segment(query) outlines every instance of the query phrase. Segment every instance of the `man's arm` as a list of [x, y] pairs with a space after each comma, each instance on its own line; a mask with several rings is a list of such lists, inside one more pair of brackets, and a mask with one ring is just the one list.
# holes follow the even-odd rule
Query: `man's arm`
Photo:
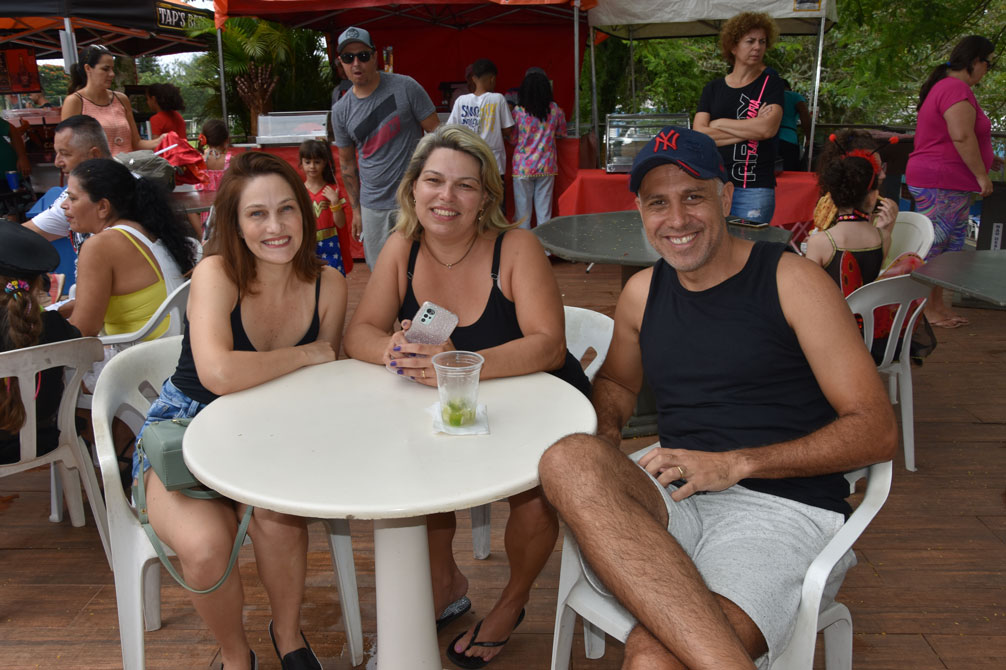
[[431, 132], [437, 128], [440, 124], [438, 115], [434, 112], [421, 121], [420, 122], [421, 126], [425, 132]]
[[592, 401], [597, 417], [597, 435], [617, 449], [620, 445], [622, 428], [631, 415], [643, 378], [643, 372], [639, 342], [639, 330], [645, 305], [652, 269], [647, 269], [636, 274], [627, 282], [620, 296], [616, 307], [614, 331], [605, 361], [593, 381]]
[[362, 230], [362, 221], [360, 211], [360, 181], [355, 146], [350, 145], [338, 147], [340, 166], [347, 199], [351, 207], [353, 219], [352, 224], [352, 236], [359, 241]]
[[41, 229], [34, 223], [34, 219], [33, 219], [21, 224], [26, 228], [40, 235], [50, 242], [61, 239], [67, 235], [60, 235], [47, 232]]
[[780, 301], [784, 315], [794, 332], [823, 393], [836, 412], [837, 420], [804, 437], [777, 444], [718, 453], [671, 449], [656, 450], [639, 461], [664, 484], [679, 479], [678, 465], [684, 470], [687, 483], [671, 496], [679, 501], [701, 490], [723, 490], [745, 478], [777, 478], [810, 476], [848, 471], [893, 458], [898, 442], [897, 426], [888, 396], [849, 309], [836, 285], [821, 268], [809, 260], [783, 253], [777, 274]]

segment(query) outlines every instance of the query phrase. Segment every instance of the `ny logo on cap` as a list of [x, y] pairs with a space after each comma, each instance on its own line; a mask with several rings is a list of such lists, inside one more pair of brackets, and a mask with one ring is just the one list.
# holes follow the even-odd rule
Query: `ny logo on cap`
[[348, 39], [351, 38], [359, 38], [359, 31], [355, 28], [351, 28], [345, 32], [344, 37]]
[[655, 137], [654, 144], [654, 151], [672, 149], [677, 150], [676, 144], [679, 134], [677, 131], [672, 130], [660, 133]]

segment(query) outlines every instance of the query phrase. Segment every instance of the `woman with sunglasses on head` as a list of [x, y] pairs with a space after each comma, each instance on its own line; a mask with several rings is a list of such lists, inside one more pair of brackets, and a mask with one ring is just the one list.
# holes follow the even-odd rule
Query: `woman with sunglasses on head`
[[[589, 395], [590, 386], [578, 361], [565, 349], [563, 308], [558, 287], [540, 243], [531, 232], [513, 228], [499, 208], [503, 190], [495, 156], [484, 140], [464, 126], [444, 125], [422, 138], [409, 163], [396, 196], [401, 210], [395, 232], [389, 237], [346, 333], [346, 353], [354, 358], [386, 366], [389, 371], [427, 386], [437, 386], [432, 357], [439, 352], [455, 349], [479, 352], [485, 359], [480, 378], [488, 379], [548, 371]], [[453, 638], [446, 656], [461, 668], [481, 668], [497, 655], [522, 618], [532, 585], [551, 554], [558, 534], [558, 520], [539, 487], [510, 497], [505, 543], [510, 578], [484, 619]], [[454, 512], [427, 516], [432, 581], [438, 631], [472, 608], [467, 594], [468, 582], [455, 561], [451, 547], [457, 526]], [[404, 338], [421, 303], [428, 300], [458, 315], [459, 324], [443, 345], [412, 344]]]
[[99, 45], [92, 45], [80, 53], [79, 60], [71, 69], [70, 93], [64, 101], [61, 111], [61, 120], [83, 113], [97, 119], [105, 131], [112, 156], [140, 149], [156, 150], [159, 138], [144, 141], [140, 138], [128, 97], [123, 93], [111, 90], [115, 77], [114, 66], [114, 57], [108, 49]]
[[891, 241], [891, 232], [898, 213], [897, 204], [892, 200], [880, 197], [879, 189], [884, 176], [884, 168], [877, 151], [877, 142], [867, 132], [860, 130], [844, 130], [832, 136], [818, 160], [818, 179], [822, 194], [828, 196], [835, 208], [820, 225], [822, 231], [811, 236], [807, 243], [806, 257], [820, 264], [841, 287], [841, 263], [843, 252], [849, 251], [858, 263], [864, 284], [874, 281], [878, 276]]
[[[193, 272], [180, 357], [175, 373], [164, 383], [159, 397], [151, 406], [145, 423], [194, 416], [219, 396], [251, 388], [301, 368], [334, 360], [339, 350], [348, 291], [343, 276], [315, 256], [315, 221], [310, 201], [297, 173], [284, 160], [257, 151], [237, 155], [222, 180], [216, 200], [216, 225], [207, 246], [207, 255]], [[306, 520], [256, 507], [248, 527], [259, 576], [269, 598], [273, 619], [268, 628], [283, 670], [321, 670], [321, 665], [300, 630], [300, 610], [304, 594], [308, 537]], [[227, 499], [195, 499], [167, 489], [147, 463], [143, 469], [150, 522], [159, 537], [178, 554], [185, 580], [195, 588], [207, 589], [224, 574], [244, 506]], [[243, 625], [243, 588], [239, 570], [234, 570], [216, 591], [191, 597], [193, 604], [220, 646], [225, 670], [252, 670], [258, 666]], [[134, 477], [142, 475], [137, 457], [133, 469]]]
[[[909, 157], [906, 170], [906, 182], [916, 202], [916, 210], [930, 218], [934, 226], [935, 240], [926, 260], [947, 251], [958, 251], [963, 248], [971, 205], [977, 195], [989, 196], [994, 188], [987, 172], [1002, 169], [1002, 159], [994, 156], [991, 141], [991, 122], [979, 105], [972, 90], [989, 72], [995, 47], [991, 40], [975, 35], [963, 39], [954, 48], [948, 61], [936, 67], [920, 90], [914, 150]], [[968, 319], [952, 312], [944, 302], [943, 289], [935, 286], [925, 308], [925, 314], [933, 326], [955, 328], [969, 323]]]

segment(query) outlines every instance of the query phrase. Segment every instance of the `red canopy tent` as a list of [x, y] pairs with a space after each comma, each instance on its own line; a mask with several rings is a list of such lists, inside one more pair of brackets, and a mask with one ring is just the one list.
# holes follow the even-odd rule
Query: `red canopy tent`
[[326, 33], [333, 46], [339, 32], [352, 25], [366, 28], [371, 33], [379, 52], [386, 47], [392, 47], [394, 71], [414, 77], [426, 90], [436, 104], [444, 103], [439, 83], [463, 80], [465, 67], [480, 57], [491, 58], [499, 69], [497, 89], [502, 92], [519, 86], [525, 72], [531, 66], [543, 67], [553, 81], [556, 101], [570, 117], [574, 117], [575, 79], [580, 63], [574, 64], [575, 53], [582, 56], [586, 38], [586, 12], [578, 12], [580, 27], [578, 40], [574, 40], [574, 18], [576, 8], [587, 9], [595, 4], [595, 0], [580, 0], [574, 4], [568, 0], [465, 0], [458, 1], [375, 0], [214, 0], [217, 26], [221, 27], [228, 16], [255, 16], [298, 27], [312, 28]]

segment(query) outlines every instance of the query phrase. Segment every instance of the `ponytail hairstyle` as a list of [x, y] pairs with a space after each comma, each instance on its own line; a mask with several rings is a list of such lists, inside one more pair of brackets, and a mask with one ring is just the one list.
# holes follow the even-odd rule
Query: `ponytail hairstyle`
[[312, 140], [306, 140], [300, 145], [299, 154], [300, 160], [311, 159], [322, 160], [324, 164], [322, 175], [323, 181], [327, 184], [337, 184], [330, 145], [327, 140], [314, 139]]
[[71, 67], [70, 72], [70, 83], [68, 89], [69, 95], [85, 87], [87, 83], [87, 75], [85, 69], [85, 65], [92, 68], [96, 67], [103, 56], [108, 55], [112, 55], [111, 51], [102, 45], [94, 44], [83, 50], [79, 55], [78, 62]]
[[224, 121], [217, 119], [209, 119], [203, 125], [198, 140], [199, 144], [198, 148], [201, 153], [205, 147], [221, 147], [225, 145], [230, 136], [227, 126]]
[[949, 60], [935, 67], [928, 78], [920, 89], [918, 108], [920, 108], [934, 85], [941, 80], [947, 77], [950, 71], [959, 71], [966, 70], [970, 76], [973, 71], [973, 64], [976, 59], [987, 59], [994, 53], [995, 45], [984, 36], [972, 35], [962, 39], [951, 52]]
[[[29, 281], [0, 274], [0, 351], [10, 351], [38, 345], [42, 331], [41, 309], [35, 294], [41, 287], [41, 276], [36, 276]], [[21, 429], [26, 419], [25, 409], [21, 401], [19, 383], [16, 376], [3, 378], [0, 384], [0, 429], [9, 433], [15, 433]]]
[[184, 275], [195, 266], [196, 256], [188, 234], [192, 230], [179, 216], [173, 208], [166, 193], [158, 186], [146, 178], [136, 177], [123, 165], [114, 160], [98, 158], [85, 161], [70, 172], [93, 203], [107, 198], [116, 218], [137, 222], [164, 244]]

